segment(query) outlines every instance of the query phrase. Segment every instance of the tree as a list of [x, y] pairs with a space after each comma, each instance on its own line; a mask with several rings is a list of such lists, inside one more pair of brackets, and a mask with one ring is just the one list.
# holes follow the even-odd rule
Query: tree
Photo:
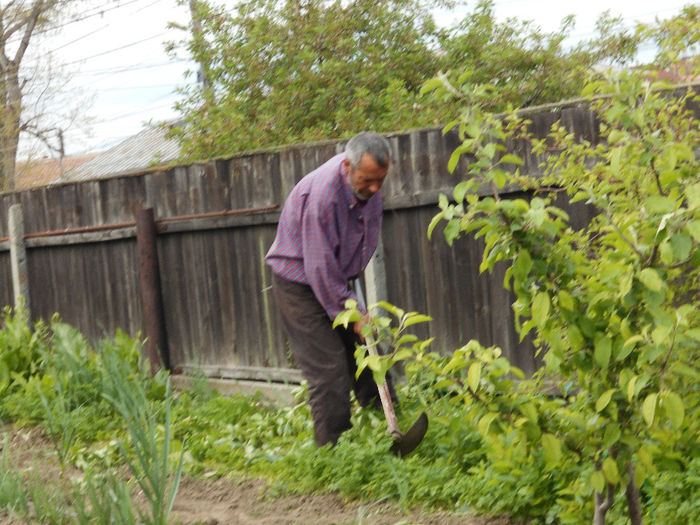
[[442, 67], [450, 84], [459, 86], [461, 94], [488, 111], [504, 111], [509, 107], [524, 107], [562, 100], [577, 95], [583, 82], [593, 67], [602, 64], [624, 65], [633, 58], [638, 46], [638, 39], [625, 29], [620, 18], [612, 17], [609, 12], [603, 13], [596, 24], [597, 34], [590, 40], [580, 42], [571, 49], [565, 49], [564, 42], [576, 25], [573, 15], [563, 19], [559, 31], [544, 34], [534, 22], [510, 18], [501, 24], [496, 21], [491, 0], [480, 0], [473, 11], [452, 28], [445, 31], [440, 41], [441, 47], [445, 54], [445, 62]]
[[347, 2], [315, 0], [278, 2], [270, 0], [251, 0], [239, 3], [231, 13], [198, 1], [195, 17], [202, 25], [185, 45], [209, 82], [209, 87], [196, 86], [184, 89], [185, 101], [178, 106], [186, 123], [182, 130], [186, 154], [198, 157], [218, 156], [245, 149], [301, 141], [338, 137], [350, 131], [375, 126], [383, 120], [410, 122], [414, 113], [412, 105], [423, 81], [437, 72], [429, 42], [436, 37], [435, 27], [426, 7], [431, 3], [418, 0], [383, 0], [378, 2], [362, 0]]
[[[46, 85], [56, 81], [58, 77], [52, 74], [45, 78], [43, 85], [31, 71], [25, 69], [24, 63], [31, 43], [38, 32], [49, 29], [51, 25], [66, 16], [67, 4], [76, 5], [77, 1], [68, 2], [59, 0], [10, 0], [0, 7], [0, 105], [2, 109], [0, 120], [0, 190], [14, 190], [14, 178], [20, 133], [30, 133], [45, 141], [56, 138], [59, 130], [55, 129], [49, 130], [41, 125], [41, 101], [47, 95]], [[28, 108], [27, 99], [37, 111], [33, 112]]]
[[195, 13], [188, 40], [170, 46], [172, 54], [183, 48], [201, 67], [208, 84], [182, 88], [184, 99], [177, 107], [186, 125], [174, 129], [187, 158], [217, 157], [248, 149], [347, 136], [368, 128], [381, 132], [440, 125], [453, 116], [451, 102], [426, 98], [419, 93], [423, 83], [440, 72], [460, 68], [454, 75], [463, 84], [484, 86], [482, 100], [490, 100], [490, 110], [504, 110], [509, 104], [528, 105], [574, 95], [579, 88], [584, 70], [604, 59], [621, 62], [629, 58], [634, 49], [634, 38], [619, 30], [615, 20], [608, 17], [601, 24], [600, 45], [589, 43], [568, 51], [561, 44], [573, 27], [573, 20], [567, 19], [559, 32], [547, 35], [532, 24], [509, 20], [502, 24], [495, 20], [492, 0], [483, 0], [452, 29], [437, 28], [430, 10], [440, 2], [425, 0], [355, 0], [348, 2], [321, 0], [288, 1], [254, 0], [239, 3], [232, 13], [200, 0], [190, 1]]

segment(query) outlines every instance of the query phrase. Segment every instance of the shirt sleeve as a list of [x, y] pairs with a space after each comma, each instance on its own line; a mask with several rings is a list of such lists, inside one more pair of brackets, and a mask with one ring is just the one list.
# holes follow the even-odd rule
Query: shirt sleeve
[[[338, 258], [339, 248], [339, 238], [337, 214], [333, 201], [317, 197], [310, 199], [302, 221], [302, 237], [304, 264], [304, 271], [311, 287], [316, 297], [332, 321], [345, 307], [345, 301], [350, 298], [357, 300], [355, 293], [349, 288], [347, 280], [340, 268]], [[364, 313], [364, 308], [359, 307]]]

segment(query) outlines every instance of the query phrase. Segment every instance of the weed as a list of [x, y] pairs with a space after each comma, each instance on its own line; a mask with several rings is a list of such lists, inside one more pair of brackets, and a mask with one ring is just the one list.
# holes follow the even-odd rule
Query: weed
[[76, 520], [79, 525], [111, 525], [115, 523], [122, 525], [135, 525], [138, 521], [131, 499], [130, 491], [127, 485], [112, 474], [109, 473], [103, 476], [96, 476], [88, 477], [82, 485], [74, 488], [73, 497]]
[[9, 461], [7, 454], [9, 449], [9, 437], [5, 436], [0, 457], [0, 510], [4, 509], [11, 514], [16, 513], [22, 516], [26, 517], [29, 513], [27, 492], [23, 485], [20, 475], [15, 472], [10, 468]]
[[[120, 448], [124, 459], [136, 479], [150, 506], [150, 515], [140, 514], [143, 521], [155, 525], [165, 525], [171, 510], [179, 484], [182, 470], [183, 447], [177, 465], [172, 474], [169, 465], [171, 441], [171, 408], [173, 399], [169, 380], [166, 381], [165, 397], [162, 403], [163, 421], [160, 426], [157, 419], [159, 408], [150, 404], [143, 382], [134, 377], [133, 370], [116, 352], [105, 351], [101, 354], [105, 372], [103, 396], [112, 404], [125, 421], [130, 435], [135, 461], [122, 444]], [[162, 431], [162, 439], [157, 438]]]

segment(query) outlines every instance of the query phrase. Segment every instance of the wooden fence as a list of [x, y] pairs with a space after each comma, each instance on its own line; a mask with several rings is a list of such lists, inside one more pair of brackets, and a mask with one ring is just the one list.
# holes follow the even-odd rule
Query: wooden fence
[[[243, 154], [232, 158], [121, 177], [58, 185], [0, 195], [0, 306], [14, 303], [8, 218], [11, 205], [21, 204], [29, 302], [33, 317], [48, 319], [55, 312], [94, 340], [119, 328], [134, 335], [145, 327], [135, 217], [143, 208], [152, 208], [155, 217], [157, 258], [168, 360], [173, 368], [201, 367], [208, 375], [220, 377], [296, 381], [301, 377], [291, 361], [269, 286], [271, 276], [263, 258], [273, 240], [280, 209], [289, 191], [301, 177], [344, 148], [344, 141], [335, 141]], [[484, 344], [498, 344], [512, 361], [530, 373], [538, 366], [529, 342], [520, 343], [513, 327], [512, 295], [503, 289], [503, 267], [490, 276], [478, 272], [483, 245], [472, 238], [461, 238], [450, 248], [438, 233], [428, 242], [426, 231], [440, 193], [450, 193], [458, 179], [447, 172], [447, 159], [459, 142], [454, 132], [443, 135], [438, 128], [417, 130], [389, 136], [395, 159], [384, 187], [383, 259], [373, 266], [385, 275], [386, 289], [378, 291], [389, 301], [406, 309], [429, 313], [435, 320], [417, 333], [437, 337], [433, 347], [440, 351], [454, 350], [474, 337]], [[537, 135], [544, 136], [558, 119], [580, 137], [595, 143], [598, 138], [595, 118], [582, 101], [543, 108], [528, 114]], [[523, 171], [537, 174], [539, 161], [521, 143], [510, 147], [525, 160]], [[563, 204], [577, 224], [586, 224], [593, 212], [588, 208]], [[524, 196], [514, 189], [511, 196]]]

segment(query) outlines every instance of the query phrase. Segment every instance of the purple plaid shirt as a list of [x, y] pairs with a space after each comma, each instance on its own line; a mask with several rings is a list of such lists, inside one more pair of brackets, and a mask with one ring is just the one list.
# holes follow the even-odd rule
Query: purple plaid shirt
[[382, 218], [382, 200], [380, 191], [365, 202], [355, 197], [347, 180], [347, 174], [342, 163], [345, 157], [344, 153], [335, 156], [321, 166], [304, 177], [294, 188], [285, 202], [278, 225], [276, 237], [265, 259], [275, 274], [290, 281], [310, 285], [315, 295], [332, 320], [343, 310], [345, 301], [349, 298], [357, 299], [348, 282], [355, 278], [363, 271], [377, 247]]

